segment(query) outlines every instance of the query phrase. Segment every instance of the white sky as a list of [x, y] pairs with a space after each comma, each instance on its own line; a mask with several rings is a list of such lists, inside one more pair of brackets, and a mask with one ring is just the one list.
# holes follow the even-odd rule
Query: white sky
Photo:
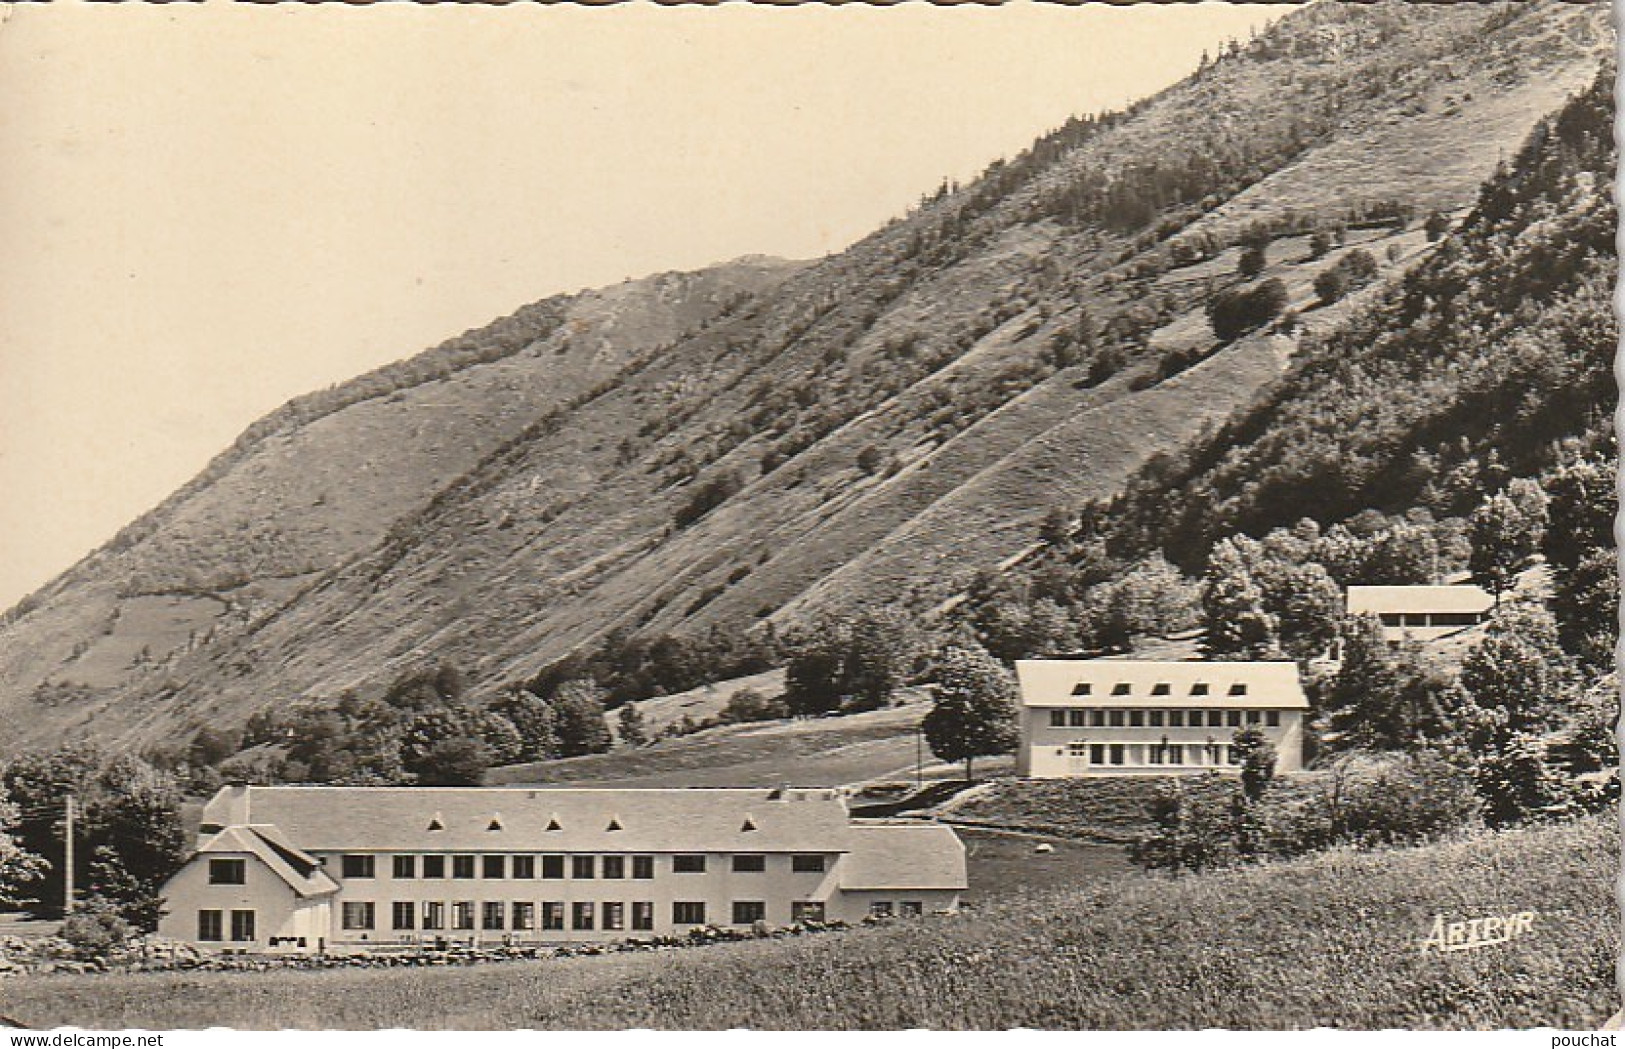
[[1265, 5], [754, 8], [312, 6], [59, 4], [9, 7], [0, 35], [0, 469], [0, 608], [49, 579], [188, 479], [253, 420], [288, 399], [414, 352], [550, 294], [757, 253], [806, 258], [843, 248], [949, 177], [965, 180], [1075, 114], [1122, 106], [1190, 73], [1201, 54], [1283, 12]]

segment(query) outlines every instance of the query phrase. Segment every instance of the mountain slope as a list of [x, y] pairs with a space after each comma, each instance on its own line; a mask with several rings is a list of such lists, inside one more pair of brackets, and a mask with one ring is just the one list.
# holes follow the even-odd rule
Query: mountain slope
[[[1250, 402], [1288, 367], [1300, 341], [1327, 333], [1378, 290], [1318, 307], [1312, 280], [1358, 246], [1378, 257], [1381, 281], [1395, 281], [1430, 255], [1414, 217], [1471, 206], [1480, 183], [1541, 117], [1590, 81], [1612, 43], [1605, 7], [1537, 5], [1314, 5], [1127, 114], [1075, 122], [839, 254], [794, 270], [766, 267], [722, 279], [734, 309], [666, 310], [655, 293], [640, 337], [600, 357], [570, 332], [584, 300], [549, 307], [499, 360], [454, 365], [433, 383], [288, 426], [148, 520], [129, 541], [78, 566], [0, 630], [0, 702], [14, 740], [83, 733], [141, 742], [290, 701], [380, 682], [431, 657], [454, 659], [483, 690], [518, 680], [613, 630], [741, 630], [764, 618], [793, 626], [824, 610], [897, 600], [922, 610], [961, 589], [972, 574], [1030, 549], [1047, 508], [1113, 495], [1153, 453], [1176, 450]], [[1301, 314], [1301, 327], [1220, 344], [1201, 314], [1213, 289], [1232, 285], [1241, 238], [1269, 241], [1269, 269]], [[191, 638], [106, 673], [74, 662], [96, 652], [108, 616], [138, 610], [154, 636]], [[400, 494], [336, 495], [338, 477], [389, 476], [368, 459], [385, 449], [421, 483]], [[1337, 227], [1344, 244], [1317, 258], [1303, 234]], [[490, 419], [471, 443], [436, 427]], [[202, 577], [175, 584], [176, 566], [196, 564]], [[562, 372], [540, 348], [561, 338]], [[207, 604], [149, 608], [152, 598]]]

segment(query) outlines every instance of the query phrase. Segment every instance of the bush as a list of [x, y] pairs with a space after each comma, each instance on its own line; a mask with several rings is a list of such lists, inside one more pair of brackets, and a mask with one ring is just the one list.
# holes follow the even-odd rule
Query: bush
[[790, 710], [782, 697], [769, 697], [753, 689], [745, 688], [734, 692], [721, 712], [724, 720], [730, 723], [743, 723], [783, 719], [790, 716]]
[[1229, 289], [1219, 292], [1208, 302], [1207, 313], [1215, 335], [1222, 340], [1228, 341], [1274, 320], [1286, 306], [1288, 295], [1284, 284], [1278, 279], [1272, 278], [1247, 291]]
[[125, 946], [133, 935], [132, 927], [121, 917], [117, 904], [100, 898], [90, 898], [80, 904], [64, 923], [60, 935], [73, 949], [75, 957], [84, 960], [105, 960]]

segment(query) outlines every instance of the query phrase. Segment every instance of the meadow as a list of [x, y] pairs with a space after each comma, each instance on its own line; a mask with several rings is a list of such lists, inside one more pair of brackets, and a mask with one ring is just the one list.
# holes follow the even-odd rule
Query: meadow
[[[622, 1028], [941, 1029], [1423, 1028], [1597, 1027], [1616, 1010], [1618, 830], [1606, 816], [1571, 824], [1473, 836], [1424, 848], [1371, 853], [1338, 851], [1291, 862], [1178, 879], [1144, 876], [1101, 878], [1082, 888], [1018, 890], [952, 918], [932, 918], [792, 940], [768, 940], [698, 949], [510, 964], [471, 969], [19, 977], [0, 984], [0, 1010], [32, 1026], [309, 1028], [610, 1029]], [[1446, 955], [1421, 949], [1437, 916], [1452, 921], [1525, 910], [1537, 912], [1530, 933], [1504, 944]]]

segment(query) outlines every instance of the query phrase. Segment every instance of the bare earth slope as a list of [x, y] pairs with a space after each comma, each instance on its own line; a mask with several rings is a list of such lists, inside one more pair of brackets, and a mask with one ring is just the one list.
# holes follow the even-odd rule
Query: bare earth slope
[[[11, 740], [86, 733], [134, 743], [383, 680], [426, 658], [453, 658], [482, 690], [514, 681], [613, 629], [673, 631], [803, 622], [821, 610], [897, 600], [922, 611], [955, 593], [976, 569], [1004, 564], [1030, 546], [1047, 507], [1109, 493], [1150, 455], [1186, 441], [1254, 398], [1290, 361], [1295, 337], [1264, 334], [1220, 346], [1201, 315], [1211, 285], [1234, 282], [1235, 240], [1250, 228], [1272, 238], [1268, 276], [1282, 279], [1309, 333], [1332, 327], [1360, 298], [1317, 307], [1311, 281], [1340, 254], [1309, 259], [1301, 229], [1352, 223], [1346, 246], [1370, 249], [1389, 280], [1427, 254], [1419, 219], [1433, 208], [1458, 212], [1539, 117], [1588, 83], [1612, 45], [1605, 6], [1318, 4], [1289, 16], [1255, 42], [1114, 120], [1071, 125], [838, 254], [799, 268], [747, 263], [686, 278], [666, 277], [537, 307], [497, 350], [465, 354], [429, 381], [270, 429], [139, 527], [122, 548], [89, 558], [0, 627], [0, 705]], [[706, 514], [692, 512], [697, 492], [718, 487], [730, 494]], [[1409, 221], [1361, 221], [1401, 207]], [[142, 594], [174, 604], [131, 606]]]

